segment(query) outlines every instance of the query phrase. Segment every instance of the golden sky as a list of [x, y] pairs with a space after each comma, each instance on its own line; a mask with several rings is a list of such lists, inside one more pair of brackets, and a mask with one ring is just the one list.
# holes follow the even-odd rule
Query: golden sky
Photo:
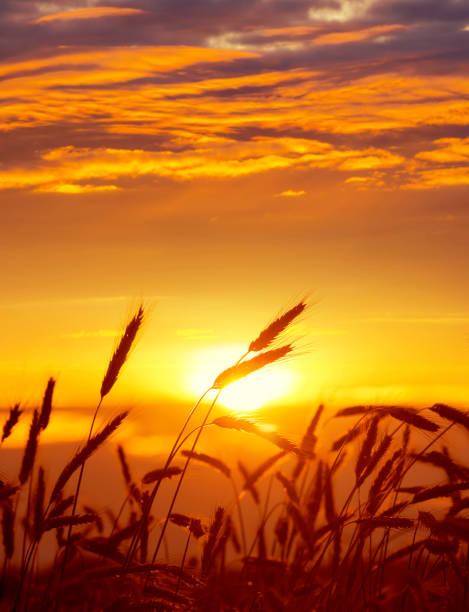
[[[0, 7], [0, 177], [2, 277], [0, 381], [4, 408], [19, 400], [30, 407], [39, 401], [48, 375], [58, 377], [56, 402], [65, 408], [93, 405], [106, 364], [125, 320], [142, 298], [151, 308], [145, 328], [109, 403], [135, 406], [137, 427], [146, 432], [149, 407], [174, 406], [165, 428], [171, 431], [204, 384], [243, 353], [247, 344], [272, 317], [308, 293], [312, 306], [291, 334], [301, 340], [295, 357], [226, 403], [233, 408], [256, 395], [262, 418], [294, 429], [318, 400], [340, 405], [349, 402], [465, 402], [469, 392], [468, 196], [469, 192], [469, 8], [466, 2], [427, 0], [248, 0], [119, 0], [111, 5], [94, 0], [51, 2], [5, 0]], [[268, 402], [301, 406], [292, 423]]]

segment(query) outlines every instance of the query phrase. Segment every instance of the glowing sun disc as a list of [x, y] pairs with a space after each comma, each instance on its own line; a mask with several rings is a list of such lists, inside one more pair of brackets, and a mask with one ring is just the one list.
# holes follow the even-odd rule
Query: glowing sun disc
[[[281, 362], [265, 369], [255, 372], [223, 389], [219, 399], [219, 403], [239, 414], [252, 412], [268, 402], [279, 399], [291, 391], [294, 380], [293, 373]], [[211, 385], [218, 374], [227, 367], [231, 366], [242, 353], [242, 350], [231, 347], [218, 347], [213, 349], [202, 351], [198, 353], [186, 383], [192, 393], [200, 394]]]

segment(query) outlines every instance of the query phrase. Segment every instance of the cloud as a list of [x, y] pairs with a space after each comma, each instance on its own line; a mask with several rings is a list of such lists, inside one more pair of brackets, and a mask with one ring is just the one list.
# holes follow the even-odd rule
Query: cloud
[[360, 18], [365, 16], [367, 12], [373, 4], [377, 3], [378, 0], [336, 0], [332, 2], [325, 2], [325, 6], [315, 7], [311, 8], [308, 13], [309, 18], [314, 21], [325, 22], [345, 22]]
[[469, 168], [465, 165], [464, 167], [442, 168], [431, 170], [421, 170], [415, 174], [409, 182], [403, 186], [406, 188], [419, 190], [422, 189], [429, 189], [445, 187], [459, 187], [469, 185]]
[[405, 26], [398, 24], [377, 26], [365, 29], [339, 32], [334, 32], [321, 35], [314, 39], [314, 43], [318, 45], [335, 45], [360, 41], [381, 36], [403, 29]]
[[[116, 189], [114, 185], [100, 184], [105, 181], [115, 182], [124, 177], [136, 180], [142, 177], [164, 177], [176, 180], [191, 180], [208, 177], [213, 178], [233, 178], [286, 168], [333, 168], [349, 171], [348, 162], [353, 169], [386, 168], [400, 164], [403, 159], [384, 150], [374, 149], [357, 150], [336, 148], [325, 142], [288, 138], [259, 138], [248, 144], [231, 141], [220, 143], [214, 148], [211, 142], [200, 144], [196, 153], [189, 151], [174, 152], [125, 149], [80, 149], [69, 146], [46, 152], [32, 169], [16, 168], [0, 172], [0, 189], [31, 189], [39, 191], [53, 191], [65, 193], [86, 193], [90, 191], [104, 191]], [[95, 181], [96, 185], [89, 185], [90, 180]]]
[[121, 17], [145, 13], [143, 10], [134, 8], [123, 8], [107, 6], [103, 7], [92, 7], [72, 10], [45, 15], [33, 21], [35, 24], [56, 21], [63, 21], [89, 19], [93, 19], [107, 17]]
[[469, 163], [469, 138], [446, 138], [435, 140], [434, 143], [439, 148], [429, 151], [423, 151], [415, 155], [417, 159], [425, 160], [437, 163]]
[[[433, 0], [429, 2], [430, 11], [440, 27], [415, 19], [424, 9], [419, 1], [397, 2], [395, 15], [388, 0], [320, 1], [313, 6], [305, 0], [244, 3], [246, 11], [229, 1], [129, 0], [104, 7], [96, 0], [79, 9], [73, 1], [42, 3], [6, 0], [0, 8], [0, 158], [0, 187], [74, 195], [114, 191], [159, 177], [175, 180], [240, 177], [273, 170], [326, 168], [338, 172], [338, 180], [363, 188], [389, 184], [415, 187], [415, 176], [423, 186], [464, 183], [461, 171], [427, 166], [465, 163], [464, 143], [432, 141], [447, 130], [469, 131], [469, 80], [467, 76], [467, 33], [454, 17], [465, 12], [455, 1], [439, 8]], [[27, 47], [30, 38], [36, 45], [34, 49]], [[18, 37], [26, 46], [17, 48]]]
[[44, 192], [68, 194], [79, 194], [97, 192], [107, 192], [120, 190], [116, 185], [101, 185], [79, 184], [54, 183], [50, 184], [41, 185], [35, 190], [39, 192]]
[[297, 191], [289, 189], [282, 192], [278, 194], [276, 194], [276, 197], [298, 197], [306, 194], [307, 193], [303, 190], [297, 190]]

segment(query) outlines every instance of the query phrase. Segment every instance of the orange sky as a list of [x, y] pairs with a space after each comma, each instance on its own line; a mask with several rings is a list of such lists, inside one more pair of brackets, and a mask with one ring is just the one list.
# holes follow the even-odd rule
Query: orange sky
[[[133, 431], [142, 449], [152, 436], [151, 420], [172, 405], [162, 436], [173, 430], [205, 381], [235, 360], [271, 317], [307, 293], [313, 305], [293, 331], [301, 346], [276, 377], [252, 384], [250, 396], [264, 387], [271, 403], [302, 406], [291, 420], [269, 402], [257, 411], [266, 422], [279, 422], [294, 435], [316, 402], [466, 402], [469, 392], [468, 194], [469, 190], [469, 8], [460, 2], [387, 1], [285, 2], [120, 1], [109, 5], [95, 1], [50, 3], [8, 0], [0, 8], [0, 176], [2, 279], [0, 307], [3, 324], [0, 375], [3, 407], [19, 401], [30, 407], [39, 401], [48, 375], [58, 377], [56, 400], [62, 408], [92, 406], [117, 334], [140, 299], [152, 307], [141, 338], [108, 404], [134, 406]], [[66, 435], [67, 423], [57, 426], [57, 438]]]

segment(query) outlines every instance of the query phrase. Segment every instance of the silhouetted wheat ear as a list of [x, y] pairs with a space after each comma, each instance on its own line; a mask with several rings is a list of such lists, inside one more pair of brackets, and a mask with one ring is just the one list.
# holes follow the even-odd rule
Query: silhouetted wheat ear
[[260, 503], [260, 499], [259, 494], [255, 485], [251, 480], [251, 475], [241, 460], [238, 460], [237, 464], [238, 468], [244, 479], [243, 490], [248, 490], [251, 494], [255, 503], [258, 504]]
[[283, 475], [279, 470], [276, 474], [276, 478], [280, 481], [290, 501], [296, 504], [299, 504], [299, 498], [293, 480], [289, 479]]
[[30, 426], [29, 435], [26, 446], [19, 475], [20, 484], [24, 484], [28, 478], [33, 468], [37, 449], [39, 433], [40, 433], [39, 415], [37, 410], [34, 411], [32, 422]]
[[355, 416], [367, 413], [375, 412], [376, 409], [372, 406], [366, 406], [358, 405], [356, 406], [352, 406], [344, 408], [338, 411], [335, 415], [335, 417], [342, 417]]
[[469, 480], [469, 468], [466, 467], [457, 463], [447, 454], [437, 451], [432, 451], [425, 454], [413, 453], [410, 455], [417, 461], [429, 464], [442, 469], [445, 471], [450, 479], [458, 479]]
[[102, 398], [108, 394], [117, 380], [120, 371], [127, 358], [133, 343], [140, 328], [143, 322], [144, 314], [143, 306], [141, 305], [136, 313], [129, 322], [109, 363], [108, 368], [103, 379], [100, 392]]
[[447, 420], [451, 421], [464, 427], [469, 431], [469, 415], [459, 410], [444, 404], [434, 404], [430, 409], [441, 417]]
[[121, 424], [129, 412], [123, 412], [116, 417], [98, 433], [90, 439], [82, 449], [78, 451], [72, 459], [64, 468], [58, 478], [50, 497], [50, 504], [54, 501], [62, 490], [65, 485], [73, 474], [98, 448]]
[[347, 432], [334, 441], [331, 447], [331, 451], [338, 451], [344, 446], [358, 437], [364, 430], [368, 423], [364, 422], [359, 425], [356, 425]]
[[308, 519], [313, 528], [320, 509], [323, 491], [323, 476], [324, 466], [322, 461], [320, 460], [317, 466], [314, 484], [310, 491], [307, 499]]
[[200, 519], [196, 518], [186, 515], [178, 513], [172, 513], [169, 518], [173, 523], [181, 527], [188, 529], [193, 536], [197, 539], [200, 539], [206, 533], [207, 529], [202, 523]]
[[282, 315], [276, 319], [263, 330], [256, 339], [251, 342], [248, 348], [249, 352], [258, 352], [265, 349], [270, 346], [275, 339], [304, 311], [307, 306], [306, 301], [301, 301]]
[[49, 378], [44, 395], [42, 403], [41, 410], [39, 418], [39, 425], [42, 430], [46, 429], [47, 425], [48, 425], [52, 408], [52, 403], [53, 393], [56, 382], [53, 378]]
[[202, 567], [203, 573], [206, 573], [212, 566], [214, 559], [214, 555], [217, 538], [221, 529], [225, 515], [225, 511], [223, 507], [219, 506], [216, 509], [214, 518], [209, 527], [208, 538], [203, 550], [202, 561]]
[[362, 528], [368, 531], [370, 531], [376, 528], [383, 527], [398, 529], [406, 529], [410, 528], [414, 526], [414, 522], [412, 519], [397, 517], [370, 517], [372, 518], [357, 519], [356, 522], [359, 523]]
[[259, 465], [255, 470], [250, 473], [249, 478], [249, 483], [252, 485], [256, 483], [278, 460], [282, 458], [286, 455], [286, 451], [281, 451], [268, 458]]
[[368, 461], [365, 468], [360, 477], [359, 481], [360, 485], [374, 470], [379, 462], [386, 453], [390, 446], [392, 442], [392, 435], [385, 435], [379, 444], [375, 452], [373, 452]]
[[359, 454], [357, 460], [355, 468], [355, 472], [357, 479], [358, 479], [365, 469], [369, 460], [377, 438], [378, 430], [379, 417], [376, 416], [369, 422], [368, 427], [367, 434], [364, 440]]
[[14, 427], [18, 422], [19, 418], [23, 411], [19, 409], [21, 404], [17, 403], [10, 409], [8, 417], [4, 425], [3, 430], [1, 441], [2, 442], [11, 435], [12, 431]]
[[123, 447], [120, 445], [118, 445], [117, 450], [123, 476], [125, 482], [128, 486], [132, 480], [128, 463], [125, 454]]
[[415, 503], [437, 498], [442, 497], [447, 497], [452, 495], [456, 491], [466, 490], [469, 489], [469, 481], [459, 483], [452, 483], [444, 485], [438, 485], [433, 487], [429, 487], [415, 493], [413, 498], [412, 503]]
[[262, 368], [283, 358], [293, 350], [292, 345], [285, 345], [285, 346], [260, 353], [251, 359], [242, 362], [228, 368], [218, 375], [211, 388], [218, 389], [222, 389], [231, 384]]
[[190, 450], [183, 450], [181, 454], [186, 457], [189, 457], [194, 460], [199, 461], [206, 464], [211, 466], [219, 471], [228, 478], [230, 477], [231, 473], [230, 469], [224, 462], [217, 458], [204, 453], [200, 453]]
[[54, 517], [47, 519], [44, 523], [44, 531], [47, 531], [61, 527], [72, 525], [76, 525], [87, 524], [95, 522], [96, 518], [94, 514], [83, 514], [85, 515], [63, 516]]
[[324, 407], [321, 403], [318, 407], [303, 437], [300, 447], [301, 452], [310, 458], [313, 458], [314, 456], [315, 447], [317, 442], [317, 437], [315, 434], [316, 429], [324, 409]]
[[163, 479], [168, 479], [174, 476], [181, 474], [183, 470], [179, 467], [174, 466], [170, 466], [166, 468], [161, 468], [153, 470], [147, 473], [143, 476], [142, 481], [145, 484], [150, 484]]
[[300, 452], [297, 446], [286, 438], [274, 432], [266, 432], [262, 430], [253, 422], [243, 418], [227, 416], [217, 417], [212, 423], [212, 424], [225, 428], [252, 433], [269, 441], [277, 446], [286, 452], [294, 452], [299, 454]]
[[397, 406], [390, 406], [383, 409], [383, 411], [398, 420], [406, 423], [420, 429], [432, 432], [435, 432], [439, 430], [439, 425], [417, 413], [414, 409]]

